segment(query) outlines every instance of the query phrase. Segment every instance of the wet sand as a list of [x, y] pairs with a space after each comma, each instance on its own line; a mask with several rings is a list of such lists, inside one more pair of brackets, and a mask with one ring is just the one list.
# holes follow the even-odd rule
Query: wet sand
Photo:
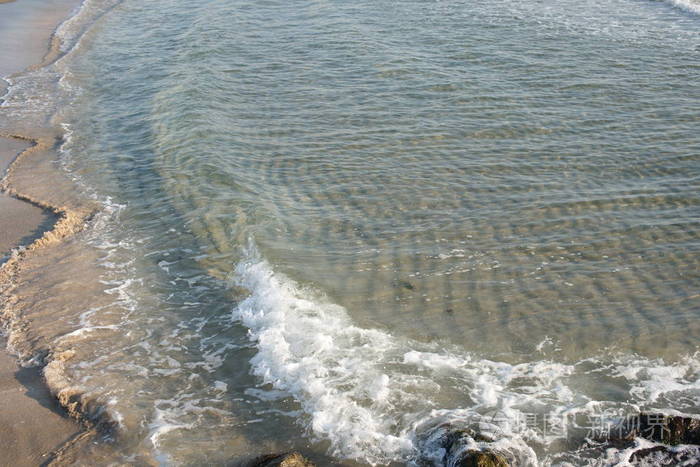
[[0, 199], [0, 249], [5, 257], [12, 248], [21, 245], [25, 245], [40, 237], [53, 223], [53, 216], [40, 209], [25, 202], [3, 195]]
[[[69, 2], [25, 0], [17, 2], [0, 2], [0, 77], [7, 77], [40, 62], [47, 52], [53, 31], [62, 18], [70, 12], [70, 8], [61, 5]], [[51, 217], [42, 210], [25, 202], [0, 194], [0, 259], [12, 248], [29, 243], [40, 236], [47, 222], [51, 222]], [[30, 145], [22, 141], [0, 138], [0, 179], [4, 176], [6, 170], [18, 154]], [[0, 84], [0, 98], [6, 91], [6, 84], [3, 80]]]
[[[54, 452], [67, 442], [79, 436], [83, 429], [80, 424], [69, 418], [46, 387], [41, 367], [25, 368], [18, 365], [16, 358], [7, 352], [0, 351], [0, 466], [21, 466], [40, 465], [51, 461]], [[47, 53], [54, 29], [80, 3], [75, 0], [23, 0], [11, 2], [0, 1], [0, 76], [7, 77], [41, 62]], [[0, 198], [0, 264], [5, 261], [10, 250], [19, 246], [27, 246], [40, 237], [55, 224], [56, 218], [54, 214], [32, 204], [1, 193]], [[31, 145], [27, 142], [17, 139], [0, 138], [0, 179], [4, 176], [8, 167], [20, 153]], [[0, 83], [0, 98], [5, 94], [7, 86], [3, 79]], [[6, 341], [0, 338], [0, 348], [6, 348]]]
[[[42, 235], [44, 231], [48, 230], [55, 221], [55, 216], [33, 205], [0, 193], [0, 259], [12, 249], [20, 245], [27, 245]], [[20, 152], [29, 147], [28, 143], [18, 140], [0, 138], [0, 175], [4, 175], [6, 169]]]
[[[46, 388], [39, 368], [22, 368], [18, 366], [15, 358], [4, 352], [0, 352], [0, 465], [15, 466], [41, 465], [52, 459], [54, 451], [63, 444], [79, 435], [82, 430], [73, 420], [69, 419]], [[0, 341], [0, 345], [4, 346], [4, 341]]]
[[[49, 45], [56, 27], [79, 3], [75, 0], [24, 0], [9, 2], [0, 2], [0, 77], [8, 77], [41, 62], [49, 50]], [[54, 218], [43, 210], [28, 203], [0, 194], [0, 258], [4, 257], [10, 249], [20, 245], [26, 245], [40, 236], [51, 224]], [[29, 146], [25, 141], [0, 138], [0, 179], [5, 175], [6, 170], [18, 154]], [[0, 99], [6, 91], [7, 85], [3, 80], [0, 84]]]
[[80, 3], [75, 0], [18, 0], [7, 3], [0, 3], [2, 10], [0, 16], [0, 77], [8, 76], [40, 63], [49, 50], [49, 45], [55, 29]]

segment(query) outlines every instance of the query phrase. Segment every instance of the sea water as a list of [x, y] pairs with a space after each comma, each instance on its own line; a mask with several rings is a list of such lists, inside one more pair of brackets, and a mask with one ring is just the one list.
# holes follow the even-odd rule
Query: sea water
[[111, 439], [121, 460], [148, 459], [165, 464], [222, 463], [255, 455], [297, 448], [323, 465], [441, 464], [440, 429], [487, 424], [499, 448], [520, 465], [585, 465], [603, 457], [609, 465], [626, 460], [629, 452], [579, 449], [605, 423], [648, 409], [696, 414], [700, 400], [700, 319], [700, 4], [692, 0], [533, 1], [201, 1], [89, 2], [59, 31], [68, 53], [54, 68], [64, 96], [52, 119], [63, 131], [60, 164], [87, 196], [103, 205], [80, 240], [97, 255], [104, 293], [94, 307], [76, 311], [77, 330], [60, 339], [87, 350], [66, 364], [68, 375], [116, 424]]

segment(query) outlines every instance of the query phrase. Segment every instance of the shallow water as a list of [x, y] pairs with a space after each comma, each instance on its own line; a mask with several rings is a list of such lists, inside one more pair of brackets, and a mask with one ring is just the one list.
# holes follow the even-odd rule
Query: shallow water
[[[80, 328], [62, 339], [83, 352], [69, 364], [70, 377], [121, 425], [115, 437], [125, 460], [148, 457], [167, 464], [217, 463], [251, 454], [297, 447], [323, 464], [441, 462], [429, 436], [440, 423], [468, 424], [501, 415], [511, 421], [566, 417], [570, 433], [554, 433], [538, 423], [499, 427], [504, 450], [523, 465], [590, 462], [562, 439], [581, 441], [596, 415], [616, 417], [643, 409], [673, 409], [696, 414], [700, 395], [700, 359], [695, 355], [699, 331], [700, 207], [700, 16], [695, 2], [612, 1], [372, 2], [193, 2], [157, 0], [143, 4], [126, 0], [98, 20], [57, 69], [67, 102], [53, 118], [67, 133], [61, 149], [64, 168], [103, 208], [83, 240], [99, 255], [106, 296], [75, 318]], [[62, 31], [67, 41], [88, 28], [77, 20]], [[105, 8], [87, 1], [83, 9]]]

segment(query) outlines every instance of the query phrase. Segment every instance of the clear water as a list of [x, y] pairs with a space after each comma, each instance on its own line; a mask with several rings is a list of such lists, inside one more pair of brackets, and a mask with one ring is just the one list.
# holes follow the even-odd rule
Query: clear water
[[66, 169], [105, 206], [84, 241], [100, 252], [102, 276], [111, 303], [84, 311], [70, 345], [91, 347], [69, 365], [70, 376], [121, 424], [115, 438], [124, 459], [152, 459], [168, 464], [218, 463], [250, 454], [299, 448], [322, 464], [441, 463], [430, 430], [446, 420], [458, 426], [503, 415], [510, 420], [554, 416], [573, 421], [572, 432], [564, 436], [534, 427], [500, 427], [501, 448], [522, 465], [594, 462], [576, 449], [592, 416], [661, 408], [696, 414], [700, 398], [700, 358], [695, 354], [700, 333], [700, 10], [696, 3], [633, 0], [593, 1], [239, 1], [125, 0], [94, 24], [65, 65], [63, 83], [73, 101], [56, 117], [70, 135], [62, 149]]

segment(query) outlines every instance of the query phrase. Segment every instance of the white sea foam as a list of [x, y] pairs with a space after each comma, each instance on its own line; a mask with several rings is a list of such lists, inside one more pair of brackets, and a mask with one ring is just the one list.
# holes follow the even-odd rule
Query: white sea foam
[[614, 373], [627, 379], [632, 385], [630, 394], [638, 403], [656, 403], [665, 396], [682, 393], [687, 400], [692, 400], [696, 406], [700, 406], [700, 359], [698, 354], [687, 356], [672, 364], [668, 364], [659, 359], [651, 360], [634, 356], [617, 356], [614, 363]]
[[695, 14], [700, 14], [700, 2], [696, 0], [665, 0], [666, 2], [679, 8]]
[[175, 430], [191, 428], [192, 424], [184, 424], [178, 423], [172, 420], [172, 415], [171, 411], [159, 407], [159, 405], [163, 405], [169, 408], [175, 402], [167, 400], [156, 401], [155, 413], [149, 426], [149, 432], [148, 437], [154, 448], [155, 452], [155, 457], [164, 464], [169, 464], [170, 459], [168, 455], [160, 450], [161, 444], [160, 439], [166, 434]]
[[[524, 411], [548, 404], [562, 405], [573, 402], [574, 395], [563, 380], [574, 371], [572, 366], [545, 361], [514, 365], [477, 358], [469, 354], [454, 352], [396, 337], [382, 330], [360, 328], [353, 323], [344, 309], [272, 270], [267, 262], [254, 254], [236, 268], [235, 282], [251, 291], [250, 296], [234, 308], [234, 316], [246, 326], [259, 351], [251, 361], [254, 373], [279, 391], [293, 395], [301, 404], [307, 416], [308, 428], [315, 437], [330, 440], [332, 454], [375, 463], [435, 457], [424, 437], [432, 428], [446, 422], [462, 424], [487, 418], [496, 410], [515, 419], [523, 415]], [[523, 462], [536, 462], [535, 454], [524, 441], [524, 436], [512, 432], [502, 437], [502, 449]], [[468, 396], [465, 406], [441, 410], [438, 398], [443, 388], [442, 384], [457, 384]]]
[[395, 431], [397, 421], [391, 414], [390, 409], [402, 396], [402, 384], [386, 372], [383, 366], [396, 359], [396, 344], [389, 334], [376, 330], [367, 330], [354, 326], [343, 309], [333, 304], [316, 301], [283, 276], [274, 274], [266, 261], [250, 260], [237, 267], [238, 283], [252, 291], [251, 295], [236, 307], [234, 313], [249, 329], [251, 337], [256, 341], [259, 351], [252, 361], [255, 374], [278, 389], [291, 393], [302, 403], [307, 414], [311, 415], [310, 426], [315, 435], [330, 439], [335, 453], [344, 457], [365, 458], [372, 462], [404, 457], [414, 449], [410, 440]]
[[[520, 465], [541, 465], [532, 446], [545, 447], [564, 435], [539, 431], [516, 423], [504, 426], [491, 423], [496, 416], [517, 422], [534, 413], [573, 418], [604, 413], [612, 422], [630, 411], [648, 408], [664, 394], [681, 391], [687, 396], [700, 393], [700, 362], [696, 355], [675, 364], [629, 356], [596, 362], [600, 375], [612, 373], [629, 381], [630, 402], [598, 401], [571, 386], [570, 378], [584, 374], [593, 379], [597, 374], [578, 367], [546, 360], [515, 364], [488, 360], [466, 352], [398, 338], [383, 330], [362, 328], [354, 324], [344, 309], [278, 273], [251, 247], [251, 254], [236, 268], [234, 283], [250, 290], [250, 295], [235, 307], [232, 315], [247, 327], [259, 352], [251, 359], [253, 371], [263, 382], [275, 387], [267, 397], [262, 390], [255, 390], [255, 397], [273, 399], [289, 394], [301, 402], [306, 426], [314, 437], [330, 441], [332, 455], [373, 463], [431, 461], [437, 465], [444, 461], [445, 452], [440, 443], [448, 426], [479, 426], [479, 430], [491, 433], [497, 441], [490, 447], [498, 449]], [[458, 391], [465, 395], [460, 406], [442, 407], [444, 391]], [[623, 458], [630, 453], [610, 451], [607, 456]]]

